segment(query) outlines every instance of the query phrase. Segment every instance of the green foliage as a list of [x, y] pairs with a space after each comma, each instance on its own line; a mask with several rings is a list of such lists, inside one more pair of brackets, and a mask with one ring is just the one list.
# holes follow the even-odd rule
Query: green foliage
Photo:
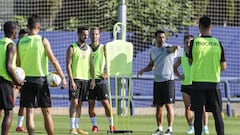
[[49, 14], [48, 15], [50, 20], [49, 21], [48, 27], [47, 30], [54, 30], [55, 28], [53, 25], [53, 21], [55, 20], [56, 16], [56, 15], [60, 10], [62, 7], [62, 0], [47, 0], [47, 1], [49, 4], [49, 10], [48, 8], [49, 12], [48, 10]]
[[50, 7], [50, 14], [52, 15], [57, 13], [62, 7], [62, 0], [48, 0]]
[[195, 15], [195, 19], [197, 19], [201, 16], [206, 13], [207, 9], [207, 7], [209, 4], [209, 0], [203, 0], [201, 1], [197, 0], [193, 0], [194, 9], [196, 14]]
[[226, 5], [227, 10], [227, 14], [228, 14], [230, 20], [232, 20], [234, 18], [235, 12], [235, 4], [234, 0], [229, 0], [225, 1], [228, 3], [226, 3], [227, 7]]
[[27, 27], [27, 17], [23, 16], [16, 16], [18, 15], [14, 16], [10, 19], [13, 21], [19, 22], [18, 23], [18, 24], [21, 30], [22, 29], [26, 29]]
[[69, 20], [64, 23], [65, 29], [71, 31], [75, 31], [77, 28], [79, 24], [79, 20], [75, 17], [71, 17]]
[[193, 25], [193, 21], [192, 20], [194, 17], [195, 11], [194, 9], [193, 2], [186, 0], [179, 1], [175, 0], [139, 0], [131, 1], [129, 0], [127, 6], [128, 4], [127, 15], [128, 25], [128, 29], [135, 32], [136, 36], [141, 37], [142, 37], [143, 44], [147, 44], [151, 43], [154, 35], [154, 33], [157, 29], [161, 29], [168, 33], [166, 34], [169, 36], [173, 33], [175, 33], [180, 31], [180, 26], [188, 26]]
[[[80, 5], [78, 10], [75, 10], [80, 13], [76, 15], [75, 16], [70, 18], [65, 24], [66, 26], [63, 28], [68, 30], [72, 30], [77, 26], [81, 26], [79, 25], [90, 27], [97, 26], [103, 31], [112, 31], [112, 28], [115, 23], [116, 23], [118, 2], [117, 1], [119, 0], [104, 1], [106, 0], [85, 0], [81, 1], [76, 1], [76, 4]], [[108, 21], [106, 24], [106, 20], [108, 20]]]

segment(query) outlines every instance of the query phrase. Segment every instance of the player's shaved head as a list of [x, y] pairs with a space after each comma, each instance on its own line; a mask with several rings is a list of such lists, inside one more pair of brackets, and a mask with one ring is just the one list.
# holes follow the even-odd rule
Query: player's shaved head
[[201, 27], [207, 29], [210, 27], [211, 23], [211, 19], [207, 16], [202, 16], [199, 20], [199, 26], [203, 26]]
[[39, 16], [35, 14], [33, 15], [31, 15], [28, 19], [28, 24], [27, 25], [30, 30], [35, 28], [37, 23], [41, 24], [40, 23], [40, 21], [41, 21]]
[[16, 22], [12, 21], [7, 21], [4, 25], [4, 33], [6, 37], [11, 37], [12, 33], [13, 35], [14, 30], [16, 30], [18, 25], [17, 24]]

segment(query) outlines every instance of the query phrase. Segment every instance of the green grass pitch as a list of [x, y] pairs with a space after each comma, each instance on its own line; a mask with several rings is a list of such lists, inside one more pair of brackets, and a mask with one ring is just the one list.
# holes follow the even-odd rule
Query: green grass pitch
[[[130, 119], [129, 125], [130, 125], [128, 129], [133, 131], [132, 135], [151, 135], [152, 132], [156, 130], [156, 127], [155, 116], [131, 116]], [[82, 130], [88, 131], [90, 135], [105, 135], [107, 134], [108, 126], [106, 117], [102, 116], [97, 116], [99, 131], [100, 129], [99, 133], [92, 133], [91, 130], [91, 125], [89, 117], [87, 115], [83, 115], [81, 118], [80, 122], [80, 126]], [[54, 117], [53, 115], [55, 131], [55, 135], [65, 135], [69, 134], [69, 117], [66, 115], [55, 115]], [[225, 135], [239, 135], [240, 119], [238, 118], [229, 117], [225, 117], [224, 119], [225, 127]], [[173, 130], [174, 135], [186, 135], [186, 131], [188, 127], [185, 118], [182, 116], [176, 116], [175, 119], [174, 123]], [[45, 129], [44, 128], [43, 119], [41, 115], [36, 115], [35, 118], [35, 127], [36, 127], [35, 131], [36, 131], [35, 135], [46, 135]], [[17, 117], [15, 113], [14, 117], [9, 135], [24, 135], [28, 133], [21, 133], [15, 132]], [[212, 116], [209, 116], [209, 125], [210, 135], [216, 135], [214, 124], [214, 120]], [[167, 123], [166, 118], [165, 116], [164, 123], [164, 131], [167, 127]], [[121, 117], [119, 117], [119, 128], [121, 124]], [[123, 129], [118, 129], [121, 130]]]

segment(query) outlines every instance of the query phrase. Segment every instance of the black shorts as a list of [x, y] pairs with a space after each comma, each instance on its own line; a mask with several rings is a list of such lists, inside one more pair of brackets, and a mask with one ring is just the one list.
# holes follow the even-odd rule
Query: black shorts
[[201, 86], [201, 83], [200, 86], [198, 82], [198, 84], [194, 84], [193, 82], [193, 89], [191, 93], [191, 110], [196, 111], [201, 111], [204, 104], [207, 112], [211, 112], [215, 111], [220, 112], [222, 111], [222, 102], [220, 89], [218, 87], [211, 84], [209, 85], [211, 86], [204, 85], [206, 86]]
[[69, 100], [73, 99], [77, 99], [81, 101], [87, 101], [88, 93], [89, 88], [87, 87], [89, 87], [88, 80], [84, 80], [74, 79], [74, 81], [77, 87], [77, 90], [76, 91], [72, 91], [70, 85], [69, 88]]
[[0, 77], [0, 109], [8, 110], [12, 110], [14, 106], [13, 90], [13, 87], [10, 81], [5, 80], [4, 78]]
[[154, 82], [154, 86], [153, 101], [153, 105], [162, 105], [170, 103], [175, 103], [175, 91], [174, 80], [168, 80], [170, 81], [160, 82]]
[[181, 85], [181, 92], [183, 92], [189, 95], [190, 97], [191, 93], [192, 85]]
[[102, 80], [96, 79], [95, 80], [96, 85], [94, 89], [89, 89], [89, 92], [88, 99], [94, 100], [98, 100], [98, 101], [106, 99], [108, 99], [109, 96], [107, 87], [106, 80]]
[[44, 108], [51, 107], [51, 98], [49, 88], [46, 79], [44, 79], [46, 80], [42, 82], [44, 83], [39, 83], [39, 84], [32, 82], [29, 81], [25, 82], [21, 90], [20, 99], [20, 106], [23, 107], [31, 108], [38, 107]]

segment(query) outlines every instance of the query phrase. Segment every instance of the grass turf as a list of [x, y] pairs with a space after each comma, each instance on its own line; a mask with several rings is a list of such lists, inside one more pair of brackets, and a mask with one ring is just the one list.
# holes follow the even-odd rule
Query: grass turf
[[[134, 117], [130, 117], [129, 127], [130, 128], [128, 129], [133, 131], [132, 135], [151, 135], [156, 129], [156, 127], [155, 116], [132, 116]], [[108, 126], [106, 117], [102, 116], [98, 116], [97, 118], [98, 122], [99, 133], [92, 133], [91, 130], [91, 125], [89, 117], [87, 115], [83, 115], [81, 118], [80, 122], [80, 126], [82, 130], [88, 131], [90, 135], [106, 135], [109, 128]], [[55, 135], [63, 135], [69, 134], [69, 117], [66, 115], [57, 115], [53, 116], [55, 131]], [[240, 122], [239, 118], [227, 117], [224, 118], [225, 128], [225, 135], [238, 135], [239, 133]], [[176, 116], [175, 119], [174, 123], [173, 130], [174, 135], [186, 135], [186, 131], [188, 127], [185, 118], [182, 116]], [[46, 132], [44, 128], [43, 117], [40, 115], [36, 115], [35, 118], [35, 135], [46, 135]], [[14, 118], [12, 124], [9, 135], [23, 135], [28, 133], [20, 133], [15, 131], [17, 121], [17, 117], [15, 113]], [[214, 120], [212, 116], [209, 116], [209, 127], [210, 135], [216, 135], [214, 124]], [[121, 127], [125, 127], [127, 126], [123, 126], [120, 116], [118, 121], [119, 121], [117, 129], [120, 130], [125, 130], [126, 128], [122, 129]], [[167, 123], [166, 118], [165, 116], [164, 123], [164, 131], [167, 127]]]

